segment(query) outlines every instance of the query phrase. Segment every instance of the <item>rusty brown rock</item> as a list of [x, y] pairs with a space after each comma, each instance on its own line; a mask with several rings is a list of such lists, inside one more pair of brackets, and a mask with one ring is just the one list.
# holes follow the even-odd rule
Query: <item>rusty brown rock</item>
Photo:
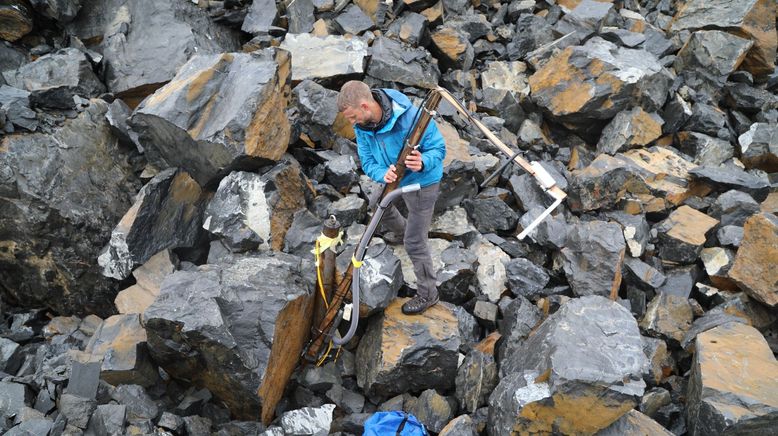
[[141, 266], [133, 271], [132, 274], [136, 280], [135, 284], [119, 292], [114, 301], [116, 307], [120, 314], [137, 313], [143, 313], [147, 307], [151, 305], [159, 293], [160, 287], [164, 278], [175, 270], [178, 262], [176, 256], [171, 251], [166, 249], [153, 256]]
[[687, 394], [687, 420], [690, 435], [759, 434], [770, 434], [769, 429], [778, 427], [778, 363], [764, 337], [753, 327], [741, 323], [731, 322], [698, 335], [695, 341], [695, 352]]
[[0, 5], [0, 38], [11, 42], [16, 41], [33, 30], [33, 15], [30, 10], [26, 1], [22, 0], [5, 0]]
[[442, 65], [454, 69], [469, 70], [473, 64], [474, 56], [474, 50], [466, 34], [463, 33], [452, 27], [444, 27], [432, 33], [431, 37], [433, 45]]
[[776, 2], [772, 0], [690, 0], [682, 4], [679, 8], [669, 27], [671, 31], [694, 30], [705, 28], [716, 28], [723, 29], [740, 36], [745, 36], [751, 39], [754, 44], [743, 62], [744, 68], [756, 75], [765, 75], [773, 72], [775, 65], [776, 50], [778, 46], [778, 36], [775, 23], [776, 11]]
[[620, 112], [604, 129], [597, 146], [598, 152], [612, 154], [634, 148], [646, 146], [661, 136], [663, 121], [656, 113], [647, 113], [640, 106], [628, 111]]
[[432, 388], [447, 389], [452, 388], [456, 376], [459, 346], [461, 341], [458, 330], [458, 319], [451, 306], [447, 303], [436, 304], [421, 315], [408, 316], [401, 313], [401, 306], [408, 299], [402, 298], [393, 301], [381, 315], [370, 320], [366, 332], [360, 341], [356, 356], [357, 380], [359, 385], [369, 397], [388, 397], [405, 392], [414, 392]]
[[99, 326], [87, 345], [85, 351], [98, 359], [102, 359], [101, 372], [101, 378], [112, 385], [127, 384], [135, 384], [150, 387], [158, 381], [158, 374], [155, 366], [152, 362], [146, 344], [147, 337], [146, 332], [140, 322], [140, 314], [115, 315], [108, 318]]
[[778, 270], [775, 266], [778, 258], [778, 217], [768, 213], [762, 213], [753, 216], [746, 221], [744, 228], [744, 236], [736, 256], [734, 264], [728, 275], [750, 296], [769, 306], [775, 307], [778, 303]]
[[659, 233], [659, 251], [661, 259], [681, 263], [692, 263], [697, 259], [707, 239], [707, 234], [720, 222], [715, 219], [684, 204], [671, 213], [669, 217], [656, 226]]
[[595, 434], [598, 436], [612, 436], [635, 435], [668, 436], [674, 435], [657, 422], [646, 415], [634, 409], [628, 412], [608, 427]]

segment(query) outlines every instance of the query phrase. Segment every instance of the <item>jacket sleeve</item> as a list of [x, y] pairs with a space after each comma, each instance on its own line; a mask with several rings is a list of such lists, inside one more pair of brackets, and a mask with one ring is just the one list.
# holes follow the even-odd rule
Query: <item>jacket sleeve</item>
[[388, 168], [377, 162], [374, 156], [369, 143], [371, 141], [358, 133], [356, 137], [357, 143], [357, 150], [360, 160], [362, 169], [365, 174], [376, 182], [384, 183], [384, 176]]
[[435, 167], [439, 164], [442, 166], [442, 162], [446, 155], [446, 148], [444, 139], [439, 130], [435, 121], [431, 120], [420, 142], [421, 144], [420, 150], [422, 154], [422, 160], [425, 170]]

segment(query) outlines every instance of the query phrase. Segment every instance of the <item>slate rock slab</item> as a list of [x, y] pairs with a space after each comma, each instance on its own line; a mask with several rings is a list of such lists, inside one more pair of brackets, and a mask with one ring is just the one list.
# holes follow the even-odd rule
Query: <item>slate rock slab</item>
[[621, 228], [618, 224], [599, 221], [591, 221], [572, 226], [569, 233], [566, 245], [561, 251], [564, 261], [564, 271], [574, 293], [579, 296], [588, 295], [609, 296], [614, 288], [618, 289], [621, 281], [621, 266], [623, 261], [626, 245]]

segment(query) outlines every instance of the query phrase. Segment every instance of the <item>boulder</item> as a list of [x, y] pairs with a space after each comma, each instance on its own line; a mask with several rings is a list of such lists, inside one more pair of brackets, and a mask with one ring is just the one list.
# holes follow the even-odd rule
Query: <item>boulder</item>
[[429, 89], [437, 87], [440, 77], [440, 72], [437, 66], [432, 61], [432, 56], [425, 48], [413, 48], [406, 46], [399, 42], [385, 37], [380, 37], [372, 44], [372, 58], [367, 69], [367, 74], [371, 77], [389, 82], [397, 82], [405, 85]]
[[275, 1], [271, 0], [257, 0], [252, 2], [247, 14], [241, 26], [242, 31], [256, 35], [264, 35], [269, 33], [278, 17], [278, 11]]
[[440, 256], [443, 266], [436, 272], [437, 282], [437, 287], [441, 300], [457, 304], [461, 304], [471, 298], [474, 294], [473, 290], [478, 262], [477, 256], [469, 250], [455, 244], [451, 244], [441, 252]]
[[699, 165], [718, 166], [734, 156], [734, 147], [727, 141], [696, 132], [688, 131], [677, 132], [675, 140], [679, 150], [694, 158], [694, 163]]
[[201, 187], [187, 172], [174, 168], [170, 168], [161, 172], [142, 188], [136, 198], [134, 205], [127, 211], [111, 234], [110, 240], [97, 259], [104, 276], [121, 280], [127, 277], [136, 266], [144, 263], [161, 250], [192, 246], [200, 239], [204, 204], [204, 197]]
[[543, 267], [536, 265], [530, 260], [523, 258], [514, 258], [505, 264], [506, 271], [508, 282], [508, 287], [515, 296], [520, 296], [535, 300], [548, 283], [550, 279], [549, 275]]
[[778, 304], [778, 289], [776, 285], [778, 281], [778, 270], [766, 259], [776, 259], [778, 255], [778, 219], [774, 214], [764, 213], [754, 215], [746, 221], [744, 227], [744, 236], [736, 255], [734, 264], [729, 272], [729, 277], [736, 281], [739, 287], [752, 297], [769, 306], [774, 307]]
[[123, 290], [118, 293], [114, 302], [118, 311], [123, 314], [130, 313], [143, 313], [147, 307], [153, 303], [159, 293], [160, 287], [164, 278], [176, 270], [178, 265], [178, 260], [176, 255], [167, 249], [154, 255], [146, 262], [132, 272], [136, 282], [135, 284]]
[[282, 430], [282, 435], [323, 435], [328, 433], [331, 427], [333, 418], [333, 412], [336, 406], [333, 404], [326, 404], [320, 407], [305, 407], [301, 409], [284, 412], [279, 419]]
[[778, 172], [778, 125], [765, 123], [753, 123], [749, 130], [738, 137], [738, 142], [740, 146], [741, 155], [741, 159], [747, 168], [757, 168], [769, 172]]
[[574, 294], [579, 296], [594, 295], [609, 296], [618, 290], [621, 282], [621, 270], [626, 247], [621, 228], [618, 224], [598, 221], [582, 223], [572, 226], [568, 236], [566, 246], [560, 251], [564, 260], [563, 269]]
[[444, 390], [453, 387], [457, 369], [458, 351], [461, 341], [459, 333], [459, 323], [451, 305], [447, 303], [438, 303], [420, 315], [403, 315], [400, 308], [407, 299], [402, 298], [395, 300], [379, 315], [370, 319], [365, 333], [359, 343], [356, 358], [357, 382], [368, 397], [386, 398], [405, 392], [417, 392], [427, 389], [439, 389]]
[[498, 381], [497, 374], [497, 366], [493, 356], [477, 350], [472, 350], [464, 359], [457, 372], [455, 384], [456, 386], [456, 397], [460, 406], [460, 410], [470, 413], [474, 413], [480, 407], [487, 405], [489, 397], [496, 386]]
[[728, 190], [733, 189], [742, 191], [749, 194], [758, 201], [764, 201], [769, 192], [769, 182], [765, 179], [743, 170], [733, 165], [725, 165], [718, 166], [701, 166], [690, 170], [689, 175], [694, 179], [698, 179], [720, 190]]
[[596, 436], [608, 436], [637, 435], [639, 434], [661, 436], [672, 436], [673, 434], [657, 422], [646, 415], [636, 410], [630, 410], [620, 418], [604, 429], [596, 433]]
[[[348, 35], [346, 34], [358, 35], [374, 27], [375, 25], [372, 19], [356, 4], [352, 4], [343, 12], [338, 15], [333, 24], [339, 29], [341, 34]], [[302, 33], [304, 32], [296, 31], [294, 33]]]
[[609, 119], [629, 106], [640, 103], [649, 111], [657, 110], [664, 105], [671, 80], [669, 73], [661, 66], [655, 56], [643, 50], [622, 48], [595, 36], [582, 46], [567, 47], [552, 58], [529, 78], [529, 83], [533, 100], [554, 117], [562, 121], [578, 123]]
[[662, 135], [662, 129], [663, 121], [660, 116], [655, 113], [648, 113], [638, 106], [630, 110], [618, 113], [606, 126], [597, 145], [597, 152], [602, 153], [615, 154], [619, 152], [634, 148], [645, 147]]
[[668, 340], [677, 345], [681, 342], [687, 330], [691, 327], [693, 318], [692, 308], [687, 298], [675, 295], [664, 293], [659, 293], [651, 300], [643, 317], [640, 323], [640, 327], [650, 336], [659, 337]]
[[140, 316], [137, 312], [132, 314], [115, 315], [104, 320], [90, 340], [85, 350], [94, 359], [101, 361], [100, 370], [100, 378], [112, 385], [117, 386], [121, 384], [134, 384], [152, 388], [159, 380], [156, 366], [151, 360], [146, 343], [147, 334], [140, 322]]
[[743, 63], [744, 68], [756, 75], [767, 75], [773, 72], [775, 66], [776, 48], [778, 44], [774, 17], [776, 13], [776, 7], [775, 2], [768, 0], [749, 0], [743, 1], [721, 0], [690, 0], [679, 7], [674, 18], [669, 25], [669, 30], [673, 32], [706, 28], [715, 28], [724, 29], [738, 35], [750, 38], [754, 43], [753, 47], [748, 53]]
[[473, 199], [467, 199], [461, 204], [467, 212], [469, 219], [475, 226], [478, 231], [482, 233], [505, 232], [510, 231], [515, 229], [518, 217], [515, 211], [502, 199], [498, 196], [481, 196]]
[[687, 422], [690, 435], [712, 435], [746, 433], [760, 433], [776, 426], [778, 422], [778, 380], [774, 375], [778, 369], [778, 363], [763, 336], [753, 327], [739, 323], [728, 323], [698, 335], [695, 341], [695, 350], [687, 394]]
[[30, 131], [35, 131], [38, 127], [39, 123], [36, 114], [30, 107], [30, 92], [20, 89], [5, 85], [0, 85], [0, 110], [5, 111], [6, 123], [6, 131], [11, 131], [15, 130], [9, 124], [26, 129]]
[[[648, 367], [636, 321], [627, 309], [617, 303], [598, 296], [588, 296], [570, 300], [550, 316], [522, 346], [519, 351], [506, 357], [500, 368], [501, 380], [489, 400], [489, 434], [508, 434], [512, 431], [532, 433], [558, 432], [566, 434], [593, 433], [608, 426], [639, 403], [645, 388], [642, 378]], [[582, 407], [586, 407], [587, 413], [581, 413]]]
[[286, 151], [290, 136], [290, 128], [286, 112], [288, 91], [289, 54], [280, 50], [269, 49], [261, 52], [243, 53], [224, 53], [216, 55], [197, 55], [183, 66], [173, 80], [143, 101], [133, 114], [130, 124], [146, 152], [147, 159], [159, 169], [175, 166], [185, 169], [202, 185], [215, 182], [237, 167], [244, 169], [279, 160]]
[[507, 288], [507, 273], [505, 264], [511, 259], [503, 250], [484, 239], [473, 244], [470, 248], [477, 255], [478, 259], [490, 259], [490, 262], [479, 263], [476, 273], [477, 284], [480, 293], [486, 296], [492, 302], [498, 302], [502, 294]]
[[288, 160], [265, 174], [258, 174], [239, 171], [233, 172], [219, 182], [219, 187], [205, 210], [203, 228], [220, 238], [225, 246], [233, 252], [272, 248], [281, 250], [285, 235], [293, 221], [293, 215], [305, 206], [304, 189], [304, 182], [300, 167], [294, 161]]
[[108, 104], [95, 99], [77, 118], [68, 120], [51, 134], [12, 135], [0, 139], [0, 207], [3, 211], [0, 221], [4, 241], [0, 243], [0, 276], [3, 298], [21, 306], [50, 307], [58, 314], [93, 313], [103, 316], [114, 312], [113, 299], [117, 290], [114, 283], [101, 277], [96, 260], [101, 246], [110, 238], [111, 229], [132, 203], [132, 196], [140, 186], [127, 161], [127, 155], [118, 146], [105, 119]]
[[431, 35], [432, 46], [441, 64], [444, 69], [449, 69], [469, 70], [472, 66], [474, 59], [474, 49], [470, 42], [468, 34], [450, 25], [446, 25], [437, 29]]
[[415, 47], [422, 45], [428, 37], [428, 24], [427, 20], [423, 15], [413, 12], [405, 12], [398, 19], [394, 20], [387, 30], [387, 36], [395, 36], [401, 41]]
[[707, 239], [707, 234], [720, 222], [715, 219], [684, 204], [672, 212], [669, 216], [655, 227], [658, 232], [660, 257], [665, 260], [681, 263], [693, 263], [698, 257], [701, 250]]
[[679, 52], [674, 63], [674, 67], [678, 74], [683, 77], [694, 76], [700, 77], [709, 88], [715, 91], [722, 87], [730, 74], [738, 68], [753, 44], [751, 40], [718, 30], [701, 30], [693, 33]]
[[154, 360], [172, 377], [190, 380], [196, 385], [208, 388], [218, 399], [226, 404], [233, 415], [245, 419], [255, 419], [259, 416], [264, 423], [269, 423], [308, 337], [312, 315], [315, 280], [313, 262], [290, 255], [276, 252], [249, 256], [245, 255], [218, 265], [204, 265], [192, 270], [176, 272], [165, 279], [158, 297], [142, 316], [148, 337], [147, 342]]
[[[402, 262], [406, 261], [411, 272], [413, 267], [404, 251], [399, 250], [393, 251], [384, 243], [378, 242], [369, 246], [365, 254], [363, 266], [359, 269], [360, 291], [360, 316], [365, 317], [372, 315], [388, 307], [397, 296], [398, 291], [405, 281], [410, 279], [405, 275], [406, 269]], [[345, 271], [351, 261], [355, 246], [343, 251], [337, 258], [338, 271]], [[354, 270], [354, 279], [358, 271]], [[415, 276], [412, 281], [415, 283]]]
[[2, 23], [2, 30], [0, 30], [0, 39], [13, 42], [18, 40], [33, 30], [33, 20], [34, 16], [30, 8], [28, 3], [22, 0], [9, 0], [0, 5], [0, 23]]
[[78, 96], [86, 98], [95, 97], [104, 92], [105, 88], [93, 71], [90, 63], [84, 53], [74, 48], [66, 48], [53, 53], [45, 55], [15, 70], [2, 72], [2, 75], [10, 86], [28, 91], [31, 105], [56, 109], [70, 109], [75, 107], [74, 96]]
[[747, 219], [760, 211], [760, 205], [749, 194], [736, 190], [730, 190], [718, 196], [708, 209], [708, 215], [719, 220], [721, 226], [733, 225], [742, 227]]
[[68, 25], [68, 29], [88, 45], [99, 44], [104, 57], [104, 78], [109, 91], [135, 104], [161, 86], [174, 78], [178, 69], [194, 55], [235, 51], [240, 48], [238, 32], [214, 24], [205, 11], [188, 2], [159, 2], [152, 0], [143, 0], [127, 3], [120, 0], [83, 0], [81, 13]]
[[357, 38], [348, 39], [342, 36], [333, 36], [319, 37], [304, 33], [300, 34], [288, 34], [279, 47], [290, 53], [292, 58], [291, 77], [293, 81], [301, 81], [307, 79], [335, 79], [341, 77], [365, 73], [364, 66], [368, 48], [365, 42]]

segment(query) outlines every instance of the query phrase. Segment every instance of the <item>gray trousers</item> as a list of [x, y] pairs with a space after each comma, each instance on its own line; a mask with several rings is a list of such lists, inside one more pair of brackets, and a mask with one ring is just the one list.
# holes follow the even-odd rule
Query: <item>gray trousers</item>
[[[434, 268], [428, 243], [428, 235], [436, 201], [439, 194], [439, 182], [425, 187], [418, 191], [401, 195], [409, 212], [406, 219], [393, 204], [387, 208], [382, 218], [381, 227], [398, 235], [403, 234], [404, 247], [413, 264], [417, 285], [417, 295], [433, 299], [438, 296], [436, 284], [436, 272]], [[371, 206], [377, 204], [382, 190], [378, 189], [373, 195], [370, 202]]]

